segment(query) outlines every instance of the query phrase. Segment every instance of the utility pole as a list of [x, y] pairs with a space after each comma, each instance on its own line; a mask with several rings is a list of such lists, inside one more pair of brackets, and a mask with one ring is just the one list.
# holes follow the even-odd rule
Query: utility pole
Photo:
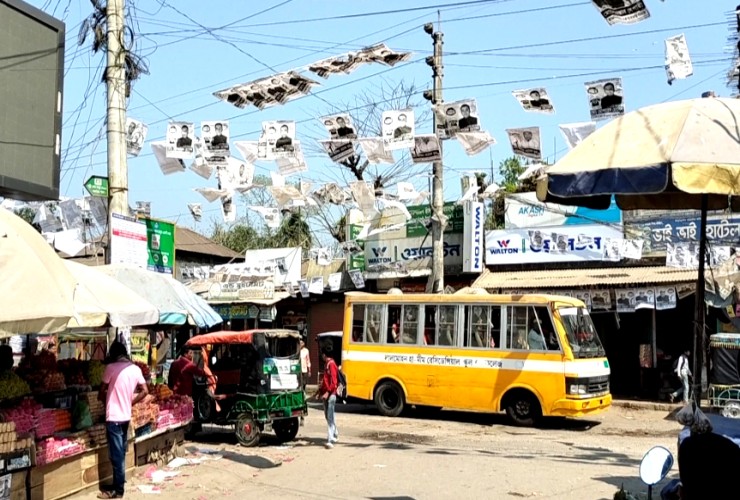
[[[442, 293], [444, 289], [444, 255], [443, 238], [444, 230], [447, 224], [447, 219], [444, 214], [443, 167], [443, 161], [434, 161], [433, 166], [432, 193], [432, 224], [433, 258], [432, 274], [427, 289], [434, 293]], [[433, 91], [424, 93], [424, 97], [431, 102], [434, 108], [433, 117], [433, 125], [434, 133], [439, 136], [437, 126], [437, 109], [443, 102], [443, 64], [442, 60], [443, 34], [439, 28], [435, 32], [433, 23], [426, 23], [423, 30], [433, 38], [433, 56], [426, 58], [426, 63], [433, 69]], [[442, 140], [440, 140], [440, 155], [442, 155]]]
[[108, 0], [106, 7], [107, 27], [107, 65], [106, 72], [107, 104], [107, 158], [109, 185], [108, 229], [108, 247], [106, 253], [106, 262], [110, 264], [112, 241], [112, 215], [117, 214], [129, 216], [128, 193], [128, 181], [126, 149], [126, 95], [125, 52], [123, 45], [124, 33], [124, 0]]

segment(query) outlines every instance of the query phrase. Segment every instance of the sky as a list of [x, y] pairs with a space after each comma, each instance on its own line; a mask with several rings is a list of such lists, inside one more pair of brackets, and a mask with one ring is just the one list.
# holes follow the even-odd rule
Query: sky
[[[149, 141], [163, 139], [168, 121], [230, 120], [232, 140], [257, 140], [263, 120], [296, 120], [298, 139], [305, 144], [328, 137], [317, 119], [363, 95], [382, 96], [382, 88], [403, 82], [422, 90], [432, 87], [432, 71], [423, 61], [432, 51], [432, 39], [422, 29], [423, 23], [439, 21], [444, 35], [444, 101], [477, 98], [482, 129], [489, 131], [499, 143], [477, 156], [467, 156], [456, 141], [444, 142], [445, 199], [460, 198], [460, 174], [473, 171], [488, 171], [513, 154], [505, 131], [509, 128], [540, 126], [543, 154], [551, 163], [568, 151], [557, 125], [590, 120], [584, 82], [605, 78], [622, 77], [626, 112], [655, 103], [697, 97], [707, 89], [721, 96], [731, 96], [725, 80], [733, 56], [727, 47], [736, 0], [645, 0], [652, 17], [636, 24], [609, 26], [589, 0], [491, 0], [487, 1], [405, 0], [366, 2], [331, 2], [320, 0], [273, 0], [258, 2], [179, 0], [140, 0], [126, 2], [134, 38], [134, 52], [144, 59], [150, 72], [135, 83], [128, 106], [128, 115], [149, 125], [147, 142], [138, 158], [129, 158], [129, 203], [151, 201], [153, 217], [170, 220], [206, 233], [222, 215], [218, 202], [210, 204], [193, 188], [215, 185], [215, 178], [208, 182], [191, 171], [163, 176], [151, 152]], [[34, 0], [29, 3], [65, 21], [67, 27], [65, 65], [61, 195], [68, 197], [85, 196], [83, 184], [90, 175], [106, 175], [105, 88], [101, 82], [104, 54], [92, 54], [89, 37], [83, 47], [76, 43], [81, 22], [92, 12], [89, 0]], [[411, 61], [392, 68], [375, 64], [363, 66], [350, 75], [335, 75], [326, 80], [305, 73], [323, 84], [311, 95], [274, 108], [241, 110], [212, 96], [215, 91], [281, 71], [305, 68], [310, 62], [383, 41], [393, 49], [413, 51]], [[664, 38], [684, 33], [694, 65], [694, 76], [668, 84], [664, 67]], [[545, 86], [556, 111], [553, 115], [526, 113], [511, 94], [514, 90]], [[337, 179], [337, 167], [325, 156], [313, 154], [307, 158], [309, 170], [288, 178], [314, 181], [314, 186]], [[203, 221], [195, 225], [186, 205], [194, 202], [203, 204]], [[278, 170], [273, 162], [257, 164], [257, 175]], [[428, 190], [428, 178], [418, 176], [412, 180], [419, 190]], [[416, 133], [432, 133], [430, 122]], [[237, 207], [240, 217], [247, 212], [243, 203]]]

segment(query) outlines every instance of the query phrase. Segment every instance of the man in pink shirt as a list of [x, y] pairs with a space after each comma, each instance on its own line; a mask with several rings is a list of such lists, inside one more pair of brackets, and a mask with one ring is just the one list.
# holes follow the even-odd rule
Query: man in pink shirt
[[125, 459], [129, 426], [132, 414], [132, 406], [142, 400], [148, 393], [147, 385], [140, 368], [130, 361], [125, 345], [116, 340], [111, 346], [99, 393], [99, 399], [106, 402], [106, 429], [109, 451], [109, 456], [113, 471], [113, 481], [111, 486], [103, 489], [99, 494], [98, 498], [108, 499], [113, 498], [122, 498], [124, 494], [125, 474]]

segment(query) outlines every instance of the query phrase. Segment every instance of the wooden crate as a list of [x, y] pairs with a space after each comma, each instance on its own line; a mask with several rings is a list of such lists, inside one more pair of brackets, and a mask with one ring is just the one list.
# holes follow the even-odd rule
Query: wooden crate
[[136, 439], [135, 448], [136, 466], [140, 466], [152, 463], [156, 463], [163, 466], [177, 456], [177, 451], [179, 447], [185, 440], [185, 428], [181, 427], [160, 433], [153, 433], [152, 437], [144, 436]]
[[[108, 457], [108, 447], [101, 447], [75, 456], [63, 459], [44, 465], [35, 467], [30, 470], [30, 500], [54, 500], [66, 497], [90, 487], [96, 486], [102, 481], [109, 480], [112, 476], [112, 467]], [[125, 464], [127, 476], [134, 470], [134, 448], [133, 443], [129, 442]]]
[[27, 469], [22, 471], [11, 473], [11, 485], [9, 493], [8, 500], [27, 500], [27, 477], [28, 473]]

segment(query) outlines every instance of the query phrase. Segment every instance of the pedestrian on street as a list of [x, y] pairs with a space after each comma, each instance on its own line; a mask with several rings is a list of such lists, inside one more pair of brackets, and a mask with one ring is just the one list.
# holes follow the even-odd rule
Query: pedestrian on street
[[98, 397], [100, 401], [105, 401], [106, 413], [106, 432], [110, 459], [113, 471], [113, 483], [107, 487], [102, 487], [98, 497], [104, 499], [123, 498], [125, 481], [125, 460], [129, 425], [132, 415], [132, 406], [146, 397], [148, 390], [141, 369], [129, 359], [126, 346], [118, 340], [111, 345]]
[[339, 436], [335, 419], [335, 408], [337, 395], [338, 379], [338, 369], [336, 363], [328, 354], [324, 349], [321, 353], [321, 358], [325, 365], [322, 379], [318, 395], [323, 401], [325, 417], [328, 425], [328, 438], [325, 447], [330, 450], [338, 440]]
[[300, 352], [301, 374], [301, 385], [304, 392], [306, 388], [307, 383], [311, 375], [311, 369], [310, 354], [308, 349], [305, 344], [305, 340], [300, 340]]
[[689, 403], [689, 396], [690, 392], [689, 385], [689, 379], [692, 375], [689, 365], [690, 350], [687, 349], [685, 352], [680, 355], [674, 369], [676, 374], [681, 381], [682, 387], [677, 390], [670, 395], [670, 401], [674, 402], [679, 395], [683, 395], [683, 402], [685, 405]]
[[208, 377], [207, 373], [193, 362], [193, 352], [189, 349], [184, 349], [179, 358], [171, 364], [168, 377], [168, 386], [175, 394], [193, 397], [193, 384], [195, 376], [204, 377]]

